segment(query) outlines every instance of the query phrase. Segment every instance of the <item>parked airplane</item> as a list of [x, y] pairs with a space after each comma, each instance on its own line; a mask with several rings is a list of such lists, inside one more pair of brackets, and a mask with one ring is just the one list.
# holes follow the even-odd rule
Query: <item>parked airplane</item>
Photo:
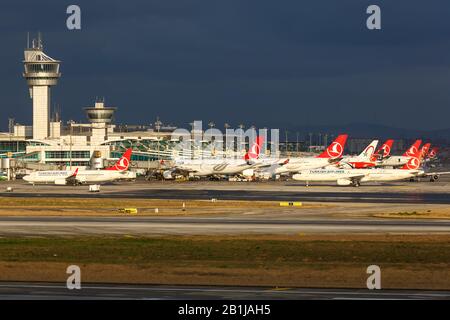
[[264, 141], [264, 137], [257, 137], [251, 148], [242, 159], [216, 159], [184, 160], [176, 160], [173, 168], [163, 172], [163, 177], [166, 179], [173, 179], [176, 174], [195, 176], [233, 175], [239, 174], [249, 169], [255, 168], [258, 163], [260, 152]]
[[[434, 147], [434, 148], [430, 150], [430, 143], [426, 143], [421, 149], [420, 152], [422, 161], [424, 162], [424, 167], [425, 167], [427, 163], [433, 160], [436, 156], [437, 151], [437, 147]], [[425, 171], [422, 173], [420, 173], [417, 177], [419, 181], [419, 178], [429, 178], [431, 182], [437, 181], [440, 177], [442, 175], [446, 174], [450, 174], [450, 172], [429, 172]]]
[[342, 157], [348, 135], [346, 134], [342, 134], [337, 137], [321, 154], [315, 157], [294, 157], [282, 159], [278, 161], [269, 168], [268, 167], [265, 171], [270, 173], [270, 175], [290, 173], [294, 173], [298, 172], [302, 170], [320, 168], [325, 167], [333, 163], [337, 163]]
[[308, 182], [315, 181], [334, 181], [339, 185], [345, 186], [349, 185], [358, 186], [363, 182], [372, 181], [381, 181], [381, 182], [402, 180], [409, 179], [414, 179], [420, 176], [427, 176], [439, 174], [449, 174], [450, 172], [432, 173], [427, 173], [420, 169], [421, 161], [420, 152], [416, 147], [415, 154], [411, 153], [407, 163], [400, 169], [382, 169], [378, 168], [366, 169], [318, 169], [302, 171], [294, 175], [292, 179], [299, 181], [304, 181]]
[[132, 150], [130, 147], [113, 166], [100, 170], [79, 170], [78, 167], [75, 171], [69, 170], [37, 171], [23, 177], [24, 180], [32, 184], [46, 184], [67, 185], [88, 184], [92, 183], [95, 184], [119, 180], [136, 178], [134, 173], [128, 171]]

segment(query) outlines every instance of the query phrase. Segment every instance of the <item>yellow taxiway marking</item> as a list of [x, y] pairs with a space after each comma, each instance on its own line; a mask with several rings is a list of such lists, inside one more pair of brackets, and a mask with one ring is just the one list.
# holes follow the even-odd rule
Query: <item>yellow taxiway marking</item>
[[273, 288], [267, 291], [284, 291], [292, 289], [290, 288], [286, 288], [280, 287], [282, 288], [277, 287], [275, 288]]

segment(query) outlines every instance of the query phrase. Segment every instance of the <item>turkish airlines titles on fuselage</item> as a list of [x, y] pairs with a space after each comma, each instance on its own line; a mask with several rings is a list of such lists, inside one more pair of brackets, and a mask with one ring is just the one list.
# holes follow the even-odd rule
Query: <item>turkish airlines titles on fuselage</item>
[[136, 177], [134, 173], [128, 171], [132, 150], [133, 149], [128, 149], [116, 163], [111, 167], [101, 170], [80, 170], [76, 169], [75, 171], [65, 170], [39, 171], [31, 173], [23, 178], [26, 181], [32, 184], [58, 184], [62, 185], [67, 184], [97, 183], [107, 182], [124, 179], [132, 179]]

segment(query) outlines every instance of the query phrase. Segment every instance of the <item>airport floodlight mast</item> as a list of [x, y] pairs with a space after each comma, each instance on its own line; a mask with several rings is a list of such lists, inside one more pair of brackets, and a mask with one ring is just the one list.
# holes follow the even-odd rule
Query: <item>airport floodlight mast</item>
[[155, 123], [154, 124], [155, 128], [159, 134], [161, 128], [163, 124], [160, 120], [158, 115], [157, 118], [157, 119]]
[[44, 139], [49, 137], [49, 118], [50, 110], [51, 86], [55, 86], [61, 75], [59, 71], [60, 61], [54, 59], [50, 57], [43, 52], [43, 45], [40, 32], [37, 39], [33, 39], [30, 46], [29, 39], [27, 42], [27, 47], [24, 51], [24, 71], [23, 75], [27, 81], [29, 88], [30, 96], [33, 100], [33, 139]]

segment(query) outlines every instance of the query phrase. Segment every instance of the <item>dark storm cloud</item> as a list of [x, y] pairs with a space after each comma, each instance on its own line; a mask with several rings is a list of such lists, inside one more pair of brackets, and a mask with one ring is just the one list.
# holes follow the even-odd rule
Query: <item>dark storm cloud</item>
[[[120, 107], [117, 120], [121, 122], [150, 123], [158, 114], [164, 120], [186, 123], [194, 119], [214, 120], [219, 124], [225, 122], [270, 125], [270, 121], [297, 124], [313, 124], [371, 122], [400, 127], [443, 128], [448, 126], [450, 95], [448, 88], [450, 84], [450, 3], [446, 1], [304, 1], [235, 0], [151, 1], [19, 1], [0, 5], [0, 25], [2, 44], [0, 69], [1, 75], [3, 113], [24, 122], [31, 122], [31, 102], [28, 97], [25, 82], [21, 77], [21, 61], [27, 32], [40, 30], [44, 33], [45, 49], [50, 56], [63, 60], [63, 76], [53, 95], [53, 103], [62, 105], [63, 117], [82, 120], [81, 107], [91, 104], [96, 96], [106, 96], [106, 102]], [[368, 31], [365, 26], [366, 17], [365, 10], [369, 4], [379, 4], [382, 10], [382, 31]], [[70, 4], [79, 4], [82, 11], [82, 31], [68, 31], [65, 25], [66, 7]], [[424, 121], [424, 113], [430, 114], [434, 121]]]

